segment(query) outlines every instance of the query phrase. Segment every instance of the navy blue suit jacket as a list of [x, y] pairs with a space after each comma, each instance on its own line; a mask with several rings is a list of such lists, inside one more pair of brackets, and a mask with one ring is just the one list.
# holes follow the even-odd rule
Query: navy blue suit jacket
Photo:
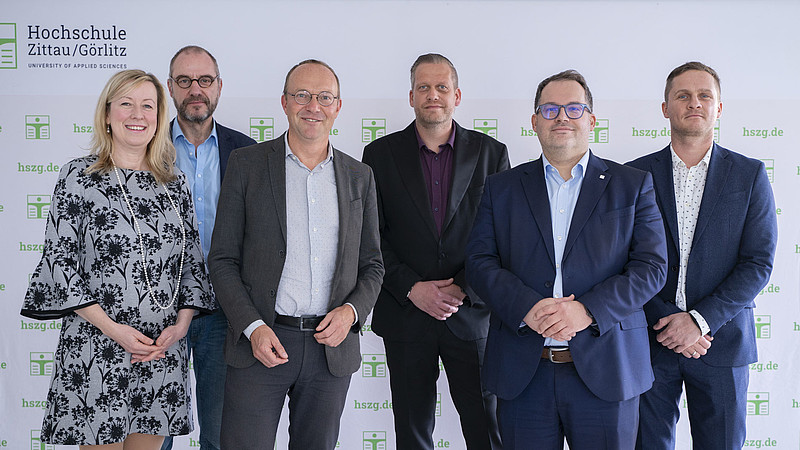
[[[777, 225], [773, 194], [763, 162], [743, 156], [714, 144], [688, 265], [686, 288], [687, 309], [698, 311], [707, 322], [714, 340], [708, 352], [700, 360], [715, 366], [739, 366], [755, 362], [757, 357], [753, 311], [755, 297], [768, 281], [771, 273], [777, 238]], [[663, 218], [667, 239], [669, 272], [665, 287], [644, 306], [648, 321], [651, 326], [661, 318], [681, 311], [675, 303], [679, 265], [679, 238], [670, 147], [627, 163], [652, 173], [659, 207]], [[654, 355], [661, 351], [670, 351], [655, 340], [656, 333], [651, 329], [651, 350]]]
[[[569, 231], [562, 261], [563, 291], [565, 295], [573, 294], [595, 317], [598, 326], [579, 331], [569, 344], [578, 374], [595, 396], [608, 401], [619, 401], [635, 397], [650, 388], [653, 378], [649, 355], [645, 316], [641, 306], [660, 290], [666, 278], [666, 253], [664, 229], [656, 203], [650, 174], [590, 155]], [[488, 178], [467, 249], [466, 271], [472, 287], [491, 308], [490, 327], [483, 370], [488, 389], [504, 399], [514, 399], [529, 384], [541, 360], [544, 338], [526, 326], [520, 327], [524, 317], [537, 302], [552, 295], [555, 276], [554, 246], [550, 210], [542, 159], [534, 161]]]
[[[217, 132], [220, 166], [220, 180], [223, 180], [227, 165], [228, 159], [232, 151], [237, 148], [253, 145], [257, 143], [255, 140], [240, 132], [223, 126], [216, 121]], [[176, 122], [174, 118], [170, 123], [170, 140], [172, 135], [172, 128]]]

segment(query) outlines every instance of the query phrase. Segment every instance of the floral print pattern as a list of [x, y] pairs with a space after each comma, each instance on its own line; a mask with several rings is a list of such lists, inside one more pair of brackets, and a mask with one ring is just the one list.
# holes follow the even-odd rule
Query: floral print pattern
[[[42, 320], [62, 318], [62, 325], [41, 436], [43, 442], [67, 445], [94, 445], [121, 442], [128, 434], [185, 435], [192, 431], [186, 337], [167, 350], [165, 359], [131, 365], [130, 356], [121, 346], [73, 311], [97, 303], [113, 321], [133, 327], [154, 340], [167, 327], [176, 323], [178, 309], [190, 308], [208, 312], [215, 306], [203, 258], [190, 192], [183, 174], [166, 185], [181, 212], [187, 237], [183, 274], [178, 274], [181, 249], [180, 224], [165, 192], [148, 171], [119, 169], [139, 223], [146, 252], [146, 269], [142, 265], [139, 241], [114, 173], [84, 173], [97, 158], [91, 156], [73, 160], [62, 169], [57, 182], [47, 223], [43, 256], [32, 278], [21, 313], [26, 316]], [[147, 270], [157, 302], [168, 304], [179, 279], [180, 289], [176, 303], [164, 311], [152, 301], [144, 284], [143, 270]]]

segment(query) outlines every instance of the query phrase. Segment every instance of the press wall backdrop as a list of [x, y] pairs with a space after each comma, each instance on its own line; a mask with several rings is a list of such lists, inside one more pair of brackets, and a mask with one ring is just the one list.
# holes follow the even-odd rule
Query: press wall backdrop
[[[798, 300], [798, 262], [800, 258], [800, 151], [800, 126], [797, 121], [800, 38], [796, 31], [800, 4], [788, 1], [639, 1], [274, 1], [64, 1], [5, 2], [0, 9], [0, 449], [52, 449], [37, 440], [61, 321], [37, 322], [18, 315], [30, 275], [41, 257], [45, 220], [58, 170], [67, 160], [87, 154], [96, 99], [108, 77], [119, 69], [142, 68], [166, 81], [170, 57], [187, 43], [204, 46], [218, 58], [224, 89], [215, 118], [261, 141], [279, 136], [288, 126], [279, 101], [284, 76], [291, 66], [306, 58], [319, 58], [331, 64], [341, 79], [343, 108], [330, 134], [333, 145], [358, 159], [369, 141], [405, 127], [414, 117], [408, 102], [409, 67], [419, 54], [437, 51], [448, 56], [458, 68], [463, 99], [454, 116], [461, 125], [487, 133], [508, 145], [513, 166], [538, 157], [541, 149], [530, 125], [533, 93], [540, 79], [570, 67], [583, 72], [594, 94], [597, 123], [590, 147], [599, 156], [623, 162], [664, 147], [669, 141], [669, 125], [661, 113], [665, 77], [677, 64], [698, 59], [717, 69], [722, 78], [723, 113], [714, 131], [718, 143], [765, 162], [775, 195], [780, 238], [772, 279], [755, 300], [760, 361], [752, 366], [748, 393], [748, 447], [800, 449], [800, 351], [800, 306]], [[388, 374], [382, 340], [372, 333], [368, 319], [363, 329], [363, 366], [353, 377], [337, 448], [372, 450], [395, 448]], [[443, 371], [438, 386], [436, 448], [465, 448]], [[683, 402], [678, 448], [691, 448], [685, 406]], [[196, 432], [175, 440], [177, 449], [198, 448]], [[277, 448], [287, 447], [287, 417], [283, 418]]]

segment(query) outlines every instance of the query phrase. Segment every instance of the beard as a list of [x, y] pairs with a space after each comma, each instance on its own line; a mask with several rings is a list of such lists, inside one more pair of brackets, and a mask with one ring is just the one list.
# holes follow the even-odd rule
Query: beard
[[[189, 96], [180, 105], [176, 105], [179, 115], [185, 120], [189, 122], [199, 123], [203, 122], [213, 115], [217, 105], [216, 101], [212, 103], [208, 97], [204, 96]], [[200, 101], [207, 106], [205, 110], [200, 109], [194, 112], [190, 111], [190, 109], [194, 110], [196, 107], [190, 107], [189, 103]]]
[[451, 122], [454, 109], [445, 107], [444, 109], [429, 111], [422, 108], [415, 108], [416, 118], [418, 124], [425, 128], [434, 128]]

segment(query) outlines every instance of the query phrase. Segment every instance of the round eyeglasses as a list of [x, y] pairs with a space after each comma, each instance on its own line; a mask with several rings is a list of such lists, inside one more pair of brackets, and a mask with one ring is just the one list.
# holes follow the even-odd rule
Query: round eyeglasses
[[585, 110], [588, 110], [591, 114], [591, 110], [587, 104], [579, 103], [570, 103], [565, 105], [561, 105], [550, 103], [546, 103], [538, 106], [535, 113], [540, 113], [542, 117], [548, 120], [553, 120], [558, 116], [561, 108], [563, 108], [567, 117], [574, 120], [581, 118]]
[[187, 76], [179, 76], [175, 78], [170, 77], [171, 80], [178, 86], [183, 89], [188, 89], [195, 80], [200, 88], [207, 88], [211, 86], [220, 76], [213, 77], [209, 75], [205, 75], [198, 78], [191, 78]]
[[337, 98], [338, 100], [338, 96], [334, 96], [331, 92], [323, 91], [317, 94], [313, 94], [306, 90], [300, 90], [293, 94], [286, 94], [293, 97], [297, 104], [301, 105], [305, 105], [311, 103], [312, 97], [316, 96], [318, 102], [320, 106], [326, 107], [332, 105]]

